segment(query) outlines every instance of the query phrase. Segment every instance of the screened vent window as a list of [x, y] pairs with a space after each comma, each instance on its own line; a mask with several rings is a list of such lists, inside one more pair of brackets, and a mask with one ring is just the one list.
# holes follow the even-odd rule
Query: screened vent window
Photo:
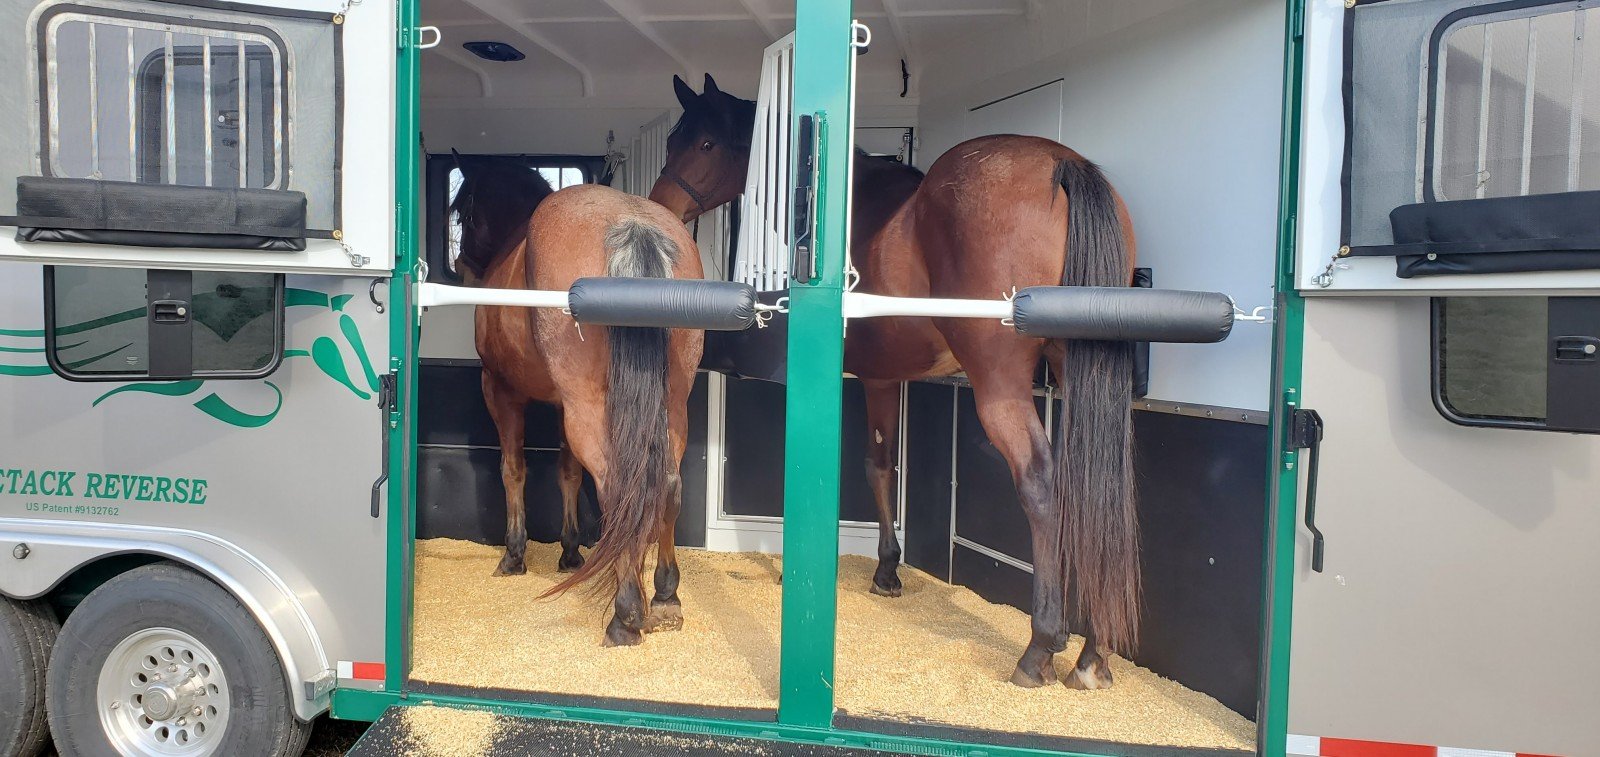
[[1466, 20], [1446, 29], [1439, 61], [1434, 148], [1433, 192], [1439, 200], [1506, 197], [1600, 189], [1600, 8], [1571, 9], [1522, 17]]
[[1434, 299], [1434, 390], [1436, 407], [1450, 420], [1466, 425], [1496, 426], [1565, 431], [1600, 432], [1600, 311], [1600, 298], [1563, 297], [1451, 297]]
[[1397, 277], [1600, 269], [1600, 228], [1591, 221], [1600, 214], [1600, 8], [1575, 0], [1520, 0], [1516, 2], [1473, 0], [1364, 0], [1346, 13], [1346, 134], [1340, 255], [1395, 258]]
[[61, 178], [88, 178], [158, 184], [278, 189], [282, 184], [286, 134], [284, 95], [287, 62], [281, 41], [265, 27], [236, 26], [223, 28], [78, 13], [60, 13], [46, 27], [46, 175]]
[[76, 380], [120, 380], [150, 378], [254, 378], [270, 374], [281, 360], [283, 337], [283, 275], [267, 273], [182, 271], [73, 267], [48, 268], [46, 278], [46, 345], [48, 361], [57, 373]]

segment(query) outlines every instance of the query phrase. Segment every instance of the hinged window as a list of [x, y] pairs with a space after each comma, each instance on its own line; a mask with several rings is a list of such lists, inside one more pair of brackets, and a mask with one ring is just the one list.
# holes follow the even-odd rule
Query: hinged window
[[1600, 188], [1600, 9], [1575, 1], [1366, 0], [1346, 14], [1346, 145], [1341, 243], [1348, 256], [1395, 256], [1399, 278], [1444, 274], [1600, 269]]
[[1436, 408], [1450, 420], [1459, 424], [1600, 433], [1600, 404], [1594, 401], [1595, 387], [1600, 385], [1600, 297], [1446, 297], [1433, 300], [1433, 383]]

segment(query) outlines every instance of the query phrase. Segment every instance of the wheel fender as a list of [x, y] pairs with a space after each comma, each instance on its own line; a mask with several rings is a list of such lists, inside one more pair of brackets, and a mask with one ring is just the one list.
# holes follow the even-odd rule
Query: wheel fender
[[54, 521], [46, 522], [0, 518], [0, 559], [6, 567], [0, 571], [0, 593], [20, 600], [43, 596], [78, 569], [99, 559], [124, 554], [156, 555], [189, 566], [224, 587], [240, 601], [261, 626], [281, 661], [296, 716], [308, 721], [327, 709], [335, 673], [305, 606], [283, 580], [262, 561], [231, 542], [197, 531], [159, 527]]

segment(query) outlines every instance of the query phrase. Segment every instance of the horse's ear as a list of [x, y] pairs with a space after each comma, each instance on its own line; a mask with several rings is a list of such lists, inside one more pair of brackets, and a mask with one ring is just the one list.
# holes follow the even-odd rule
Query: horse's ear
[[455, 168], [465, 176], [466, 172], [461, 156], [455, 148], [451, 148], [451, 155], [452, 155]]
[[673, 79], [674, 89], [678, 100], [682, 107], [687, 110], [693, 107], [699, 96], [680, 76], [674, 75]]
[[709, 95], [713, 93], [721, 93], [710, 73], [706, 73], [704, 77], [704, 85], [703, 90], [704, 94]]

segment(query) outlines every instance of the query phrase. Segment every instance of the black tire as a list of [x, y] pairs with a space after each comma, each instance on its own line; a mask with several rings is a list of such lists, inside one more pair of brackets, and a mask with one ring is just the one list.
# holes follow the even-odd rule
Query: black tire
[[34, 757], [42, 752], [48, 740], [45, 685], [47, 664], [60, 627], [50, 606], [42, 601], [21, 601], [0, 596], [0, 757]]
[[246, 610], [229, 592], [193, 570], [171, 563], [158, 563], [135, 568], [110, 580], [90, 593], [66, 620], [48, 672], [47, 697], [51, 733], [61, 757], [97, 757], [120, 754], [102, 724], [98, 691], [101, 672], [114, 648], [137, 633], [154, 628], [170, 628], [188, 635], [208, 648], [226, 678], [227, 706], [226, 725], [210, 754], [296, 757], [303, 750], [312, 726], [295, 718], [282, 667], [265, 633]]

